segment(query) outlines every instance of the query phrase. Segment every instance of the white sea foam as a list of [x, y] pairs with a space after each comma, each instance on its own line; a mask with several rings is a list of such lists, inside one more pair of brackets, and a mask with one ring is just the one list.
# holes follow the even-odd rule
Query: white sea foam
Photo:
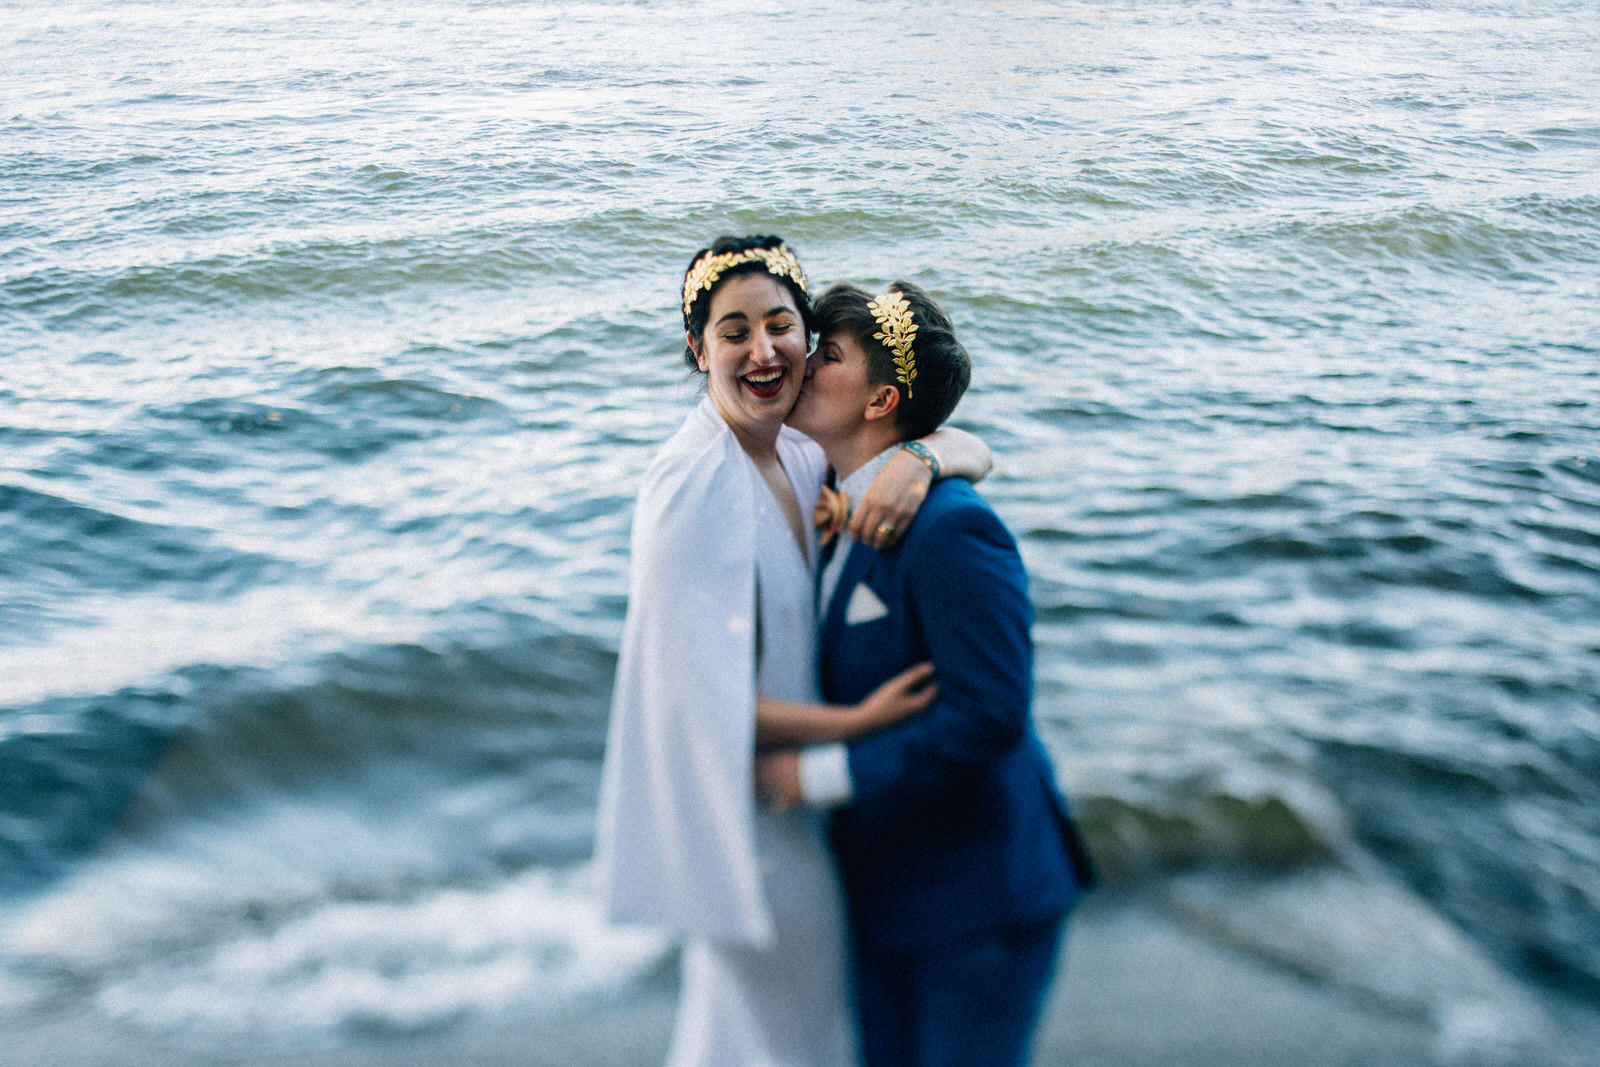
[[0, 1012], [19, 1017], [55, 1007], [76, 1007], [149, 1029], [259, 1035], [289, 1042], [327, 1040], [352, 1031], [412, 1032], [510, 1008], [552, 1012], [582, 999], [619, 992], [658, 964], [671, 945], [660, 934], [611, 928], [601, 914], [591, 871], [586, 865], [501, 872], [445, 840], [460, 833], [460, 818], [428, 816], [421, 779], [412, 777], [414, 809], [353, 800], [350, 785], [337, 795], [278, 796], [235, 812], [187, 819], [142, 839], [124, 840], [0, 921]]
[[613, 930], [601, 918], [585, 872], [533, 871], [491, 885], [428, 891], [407, 900], [335, 902], [260, 929], [244, 929], [194, 955], [150, 961], [104, 985], [95, 1001], [110, 1016], [165, 1029], [198, 1027], [286, 1035], [326, 1035], [352, 1030], [416, 1031], [515, 1006], [545, 1012], [584, 997], [618, 989], [659, 960], [666, 943], [658, 936]]
[[616, 993], [659, 962], [670, 945], [660, 934], [611, 928], [601, 916], [589, 869], [531, 869], [505, 879], [460, 886], [427, 886], [377, 899], [323, 899], [300, 903], [277, 914], [263, 907], [226, 915], [214, 899], [200, 899], [177, 865], [144, 865], [129, 884], [98, 880], [46, 898], [8, 928], [3, 948], [10, 969], [0, 971], [0, 1007], [15, 1013], [41, 1008], [70, 988], [88, 987], [91, 1006], [107, 1016], [162, 1031], [216, 1031], [294, 1041], [318, 1041], [358, 1031], [413, 1032], [508, 1009], [548, 1013], [590, 997]]

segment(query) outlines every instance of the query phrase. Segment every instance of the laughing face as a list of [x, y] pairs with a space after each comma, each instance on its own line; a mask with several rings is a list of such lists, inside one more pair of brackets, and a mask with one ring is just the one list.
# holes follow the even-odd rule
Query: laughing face
[[795, 402], [805, 370], [807, 339], [804, 323], [788, 289], [770, 274], [761, 272], [740, 274], [721, 282], [712, 294], [709, 315], [701, 344], [696, 349], [700, 369], [708, 373], [708, 390], [721, 416], [741, 439], [770, 444]]

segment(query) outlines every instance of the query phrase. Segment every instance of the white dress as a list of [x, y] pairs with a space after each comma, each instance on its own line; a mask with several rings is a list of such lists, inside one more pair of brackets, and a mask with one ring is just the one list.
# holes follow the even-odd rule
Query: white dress
[[[752, 773], [755, 693], [791, 700], [817, 700], [813, 580], [814, 532], [803, 554], [765, 481], [706, 400], [657, 459], [635, 512], [634, 572], [603, 777], [597, 855], [613, 920], [665, 924], [684, 936], [681, 998], [667, 1067], [845, 1067], [856, 1062], [853, 1026], [846, 1000], [844, 921], [838, 884], [819, 813], [770, 813], [756, 805]], [[816, 497], [825, 465], [819, 449], [801, 436], [785, 431], [779, 451], [804, 515]]]
[[[696, 937], [684, 946], [682, 994], [668, 1067], [845, 1067], [855, 1061], [851, 1024], [846, 1010], [842, 905], [820, 814], [808, 811], [776, 812], [757, 811], [756, 834], [763, 885], [775, 925], [775, 941], [769, 948], [728, 945]], [[759, 694], [799, 701], [817, 701], [812, 572], [775, 501], [769, 491], [758, 496], [757, 515], [759, 645], [757, 672]]]

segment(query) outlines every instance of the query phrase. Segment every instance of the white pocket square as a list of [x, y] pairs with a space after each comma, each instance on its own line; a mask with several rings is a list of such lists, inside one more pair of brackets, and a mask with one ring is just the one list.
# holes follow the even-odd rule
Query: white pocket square
[[855, 587], [846, 606], [845, 621], [846, 625], [854, 625], [873, 621], [888, 615], [888, 608], [866, 583], [861, 583]]

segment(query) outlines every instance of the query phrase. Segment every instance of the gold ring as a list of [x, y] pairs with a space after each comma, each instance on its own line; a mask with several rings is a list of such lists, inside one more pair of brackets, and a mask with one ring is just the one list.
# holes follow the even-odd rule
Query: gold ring
[[880, 523], [877, 528], [877, 533], [881, 536], [890, 536], [894, 531], [894, 525], [886, 523]]

